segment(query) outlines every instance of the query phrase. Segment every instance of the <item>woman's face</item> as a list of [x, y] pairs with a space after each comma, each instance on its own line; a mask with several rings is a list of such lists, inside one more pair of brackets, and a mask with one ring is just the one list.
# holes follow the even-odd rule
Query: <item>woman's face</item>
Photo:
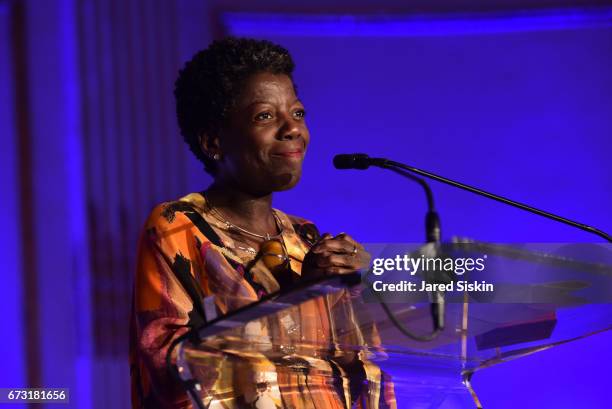
[[300, 180], [303, 160], [309, 141], [309, 134], [304, 118], [305, 114], [304, 107], [297, 97], [291, 79], [287, 76], [263, 72], [251, 76], [247, 81], [235, 107], [229, 115], [227, 123], [219, 132], [218, 145], [221, 157], [218, 163], [217, 182], [228, 183], [251, 194], [260, 195], [292, 188]]

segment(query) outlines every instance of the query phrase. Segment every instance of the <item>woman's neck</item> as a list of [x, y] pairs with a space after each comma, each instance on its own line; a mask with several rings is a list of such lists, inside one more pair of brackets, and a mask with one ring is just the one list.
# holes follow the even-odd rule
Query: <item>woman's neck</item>
[[272, 234], [276, 233], [277, 228], [272, 209], [272, 194], [260, 195], [255, 195], [233, 188], [230, 186], [214, 183], [206, 190], [206, 195], [210, 205], [217, 209], [230, 222], [234, 224], [258, 233], [268, 233]]

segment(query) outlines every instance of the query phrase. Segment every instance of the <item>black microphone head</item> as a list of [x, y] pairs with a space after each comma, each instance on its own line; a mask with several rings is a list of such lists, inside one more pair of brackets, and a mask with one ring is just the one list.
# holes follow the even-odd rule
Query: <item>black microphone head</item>
[[339, 154], [334, 157], [333, 162], [335, 169], [359, 169], [363, 170], [368, 168], [371, 164], [369, 156], [366, 154], [361, 154]]

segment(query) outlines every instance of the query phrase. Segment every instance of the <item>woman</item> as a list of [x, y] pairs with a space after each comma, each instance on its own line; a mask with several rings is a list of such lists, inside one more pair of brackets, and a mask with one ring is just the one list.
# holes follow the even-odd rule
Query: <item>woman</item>
[[[368, 266], [369, 256], [362, 246], [346, 234], [320, 236], [315, 226], [303, 219], [288, 215], [272, 207], [272, 193], [290, 189], [298, 183], [310, 137], [305, 121], [306, 112], [296, 93], [292, 78], [294, 63], [286, 50], [269, 42], [246, 39], [227, 38], [212, 43], [209, 48], [196, 54], [180, 72], [175, 90], [179, 126], [186, 142], [215, 182], [204, 192], [190, 194], [174, 202], [164, 203], [154, 209], [146, 224], [140, 243], [131, 329], [131, 367], [133, 407], [189, 407], [186, 394], [166, 373], [164, 362], [167, 349], [172, 340], [186, 332], [188, 323], [194, 325], [193, 305], [179, 277], [189, 277], [203, 296], [214, 295], [217, 309], [222, 314], [257, 300], [262, 296], [305, 279], [327, 274], [356, 272]], [[259, 397], [245, 390], [240, 402], [252, 405]], [[323, 391], [328, 402], [341, 400], [334, 391]]]

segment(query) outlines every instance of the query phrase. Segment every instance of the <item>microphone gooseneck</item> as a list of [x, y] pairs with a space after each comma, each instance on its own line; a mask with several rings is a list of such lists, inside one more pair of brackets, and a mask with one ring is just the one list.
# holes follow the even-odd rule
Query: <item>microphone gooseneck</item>
[[[488, 192], [478, 188], [440, 176], [430, 172], [397, 162], [382, 158], [371, 158], [365, 154], [358, 154], [360, 167], [367, 163], [366, 167], [336, 168], [341, 169], [366, 169], [370, 166], [376, 166], [392, 170], [399, 169], [447, 184], [470, 192], [526, 211], [573, 227], [596, 235], [612, 243], [612, 236], [605, 232], [597, 228], [565, 218], [555, 214], [509, 199], [505, 197]], [[353, 156], [344, 154], [336, 156]]]

